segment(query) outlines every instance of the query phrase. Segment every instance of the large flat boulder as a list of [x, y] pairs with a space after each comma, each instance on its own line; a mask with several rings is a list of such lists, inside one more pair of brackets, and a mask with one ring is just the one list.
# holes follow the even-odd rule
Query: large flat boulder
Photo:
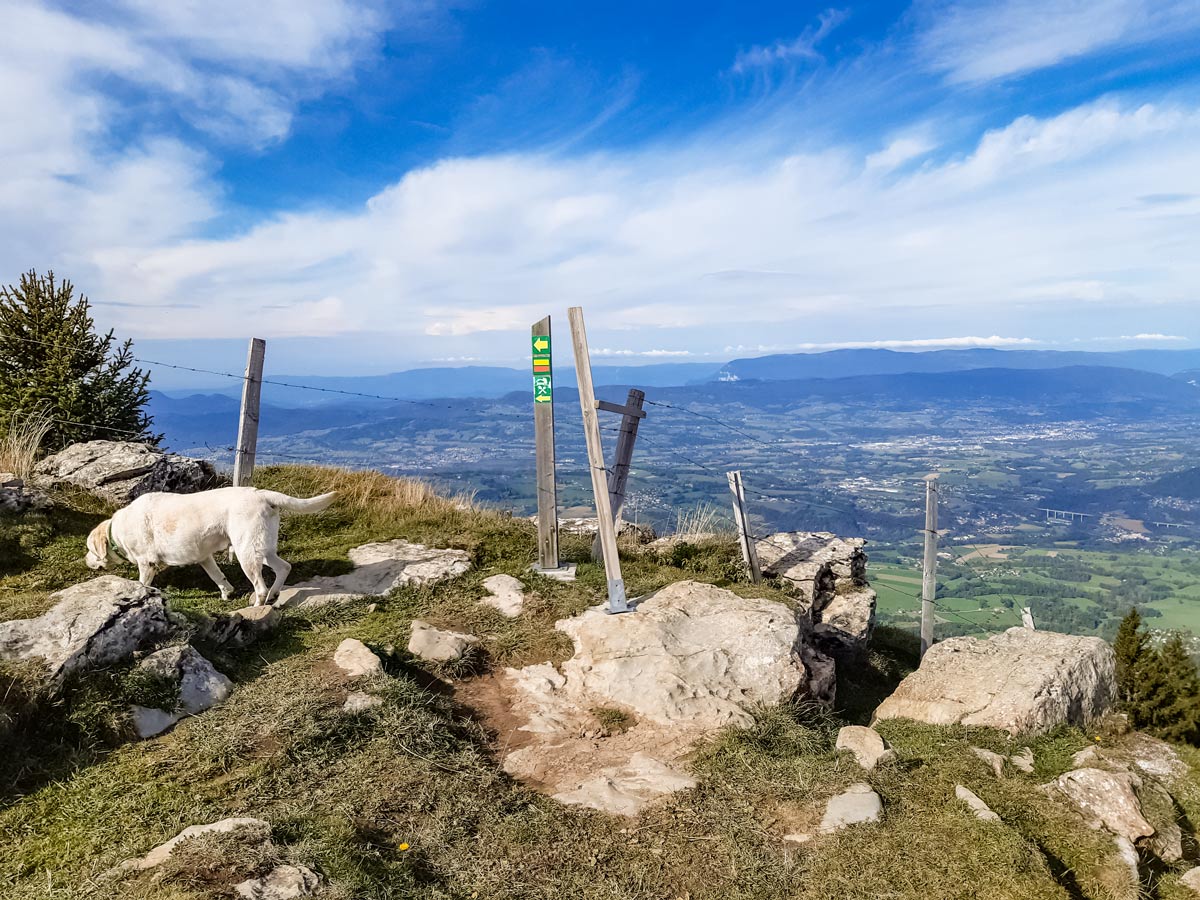
[[209, 462], [166, 452], [155, 447], [140, 443], [97, 440], [73, 445], [40, 461], [35, 468], [35, 480], [39, 485], [49, 487], [71, 484], [118, 504], [125, 505], [140, 495], [151, 492], [192, 493], [213, 487], [215, 483], [215, 470]]
[[55, 605], [38, 618], [0, 622], [0, 659], [23, 659], [40, 658], [46, 662], [49, 676], [56, 681], [72, 673], [116, 663], [167, 635], [171, 629], [162, 597], [157, 590], [115, 575], [105, 575], [52, 594]]
[[972, 637], [951, 638], [931, 646], [921, 663], [875, 711], [875, 719], [906, 718], [937, 725], [956, 724], [1001, 728], [1011, 733], [1041, 733], [1063, 723], [1083, 725], [1104, 714], [1116, 697], [1113, 650], [1104, 640], [1015, 627], [983, 641]]
[[[559, 667], [548, 663], [504, 671], [497, 679], [505, 715], [506, 771], [542, 789], [563, 802], [584, 805], [615, 814], [632, 815], [665, 793], [692, 786], [682, 761], [698, 742], [722, 727], [750, 725], [756, 706], [775, 704], [800, 696], [832, 697], [832, 662], [809, 647], [807, 619], [788, 605], [773, 600], [742, 597], [713, 585], [687, 581], [670, 585], [636, 602], [635, 613], [609, 616], [601, 606], [556, 623], [574, 642], [574, 655]], [[596, 711], [622, 716], [629, 726], [615, 733], [601, 733], [596, 726]]]
[[334, 602], [345, 602], [371, 596], [380, 596], [404, 585], [421, 585], [459, 576], [470, 568], [470, 556], [465, 550], [433, 548], [401, 540], [364, 544], [351, 550], [348, 555], [355, 568], [345, 575], [320, 577], [283, 589], [275, 603], [276, 607], [310, 608]]

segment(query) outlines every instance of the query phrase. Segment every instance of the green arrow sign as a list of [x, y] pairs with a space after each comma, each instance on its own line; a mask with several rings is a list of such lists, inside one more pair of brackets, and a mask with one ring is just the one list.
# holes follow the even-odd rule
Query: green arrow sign
[[535, 356], [549, 356], [551, 347], [549, 336], [532, 336], [532, 348]]

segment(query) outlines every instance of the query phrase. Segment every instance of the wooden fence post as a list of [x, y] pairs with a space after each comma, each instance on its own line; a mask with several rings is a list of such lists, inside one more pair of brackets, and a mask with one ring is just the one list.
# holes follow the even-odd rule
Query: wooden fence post
[[734, 518], [738, 531], [743, 558], [749, 570], [753, 583], [761, 583], [762, 575], [754, 538], [750, 531], [747, 515], [741, 471], [731, 471], [726, 474], [733, 500]]
[[628, 603], [617, 550], [616, 531], [610, 503], [590, 360], [582, 308], [570, 307], [568, 314], [571, 329], [581, 410], [598, 521], [598, 529], [606, 575], [610, 613], [633, 612]]
[[536, 459], [536, 486], [538, 498], [538, 568], [542, 570], [558, 570], [559, 562], [553, 396], [551, 348], [551, 317], [547, 316], [534, 324], [531, 329]]
[[[613, 469], [608, 476], [608, 490], [614, 523], [619, 524], [622, 514], [629, 471], [640, 420], [646, 416], [643, 408], [645, 393], [637, 389], [630, 389], [625, 407], [616, 406], [605, 401], [599, 401], [596, 408], [622, 414], [622, 420], [614, 453]], [[592, 551], [593, 560], [599, 561], [602, 557], [601, 544], [598, 530]]]
[[242, 396], [237, 444], [235, 454], [233, 482], [235, 486], [247, 486], [251, 484], [255, 463], [260, 411], [260, 400], [263, 368], [265, 353], [265, 340], [252, 337], [249, 346]]
[[938, 533], [937, 528], [938, 507], [937, 473], [926, 476], [926, 513], [924, 533], [925, 540], [924, 545], [921, 619], [920, 632], [920, 657], [922, 658], [933, 642], [934, 630]]

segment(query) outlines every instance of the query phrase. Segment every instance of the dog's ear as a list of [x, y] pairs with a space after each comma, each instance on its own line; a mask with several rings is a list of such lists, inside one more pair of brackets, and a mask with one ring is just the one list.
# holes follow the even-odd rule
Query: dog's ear
[[110, 520], [106, 520], [94, 528], [89, 534], [86, 543], [88, 552], [85, 561], [91, 568], [103, 568], [107, 562], [109, 549], [108, 531]]

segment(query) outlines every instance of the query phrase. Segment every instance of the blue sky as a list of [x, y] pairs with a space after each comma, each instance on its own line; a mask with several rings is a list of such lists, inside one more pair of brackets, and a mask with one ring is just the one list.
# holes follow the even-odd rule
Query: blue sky
[[1200, 0], [866, 4], [374, 2], [370, 0], [117, 0], [101, 3], [0, 0], [0, 103], [7, 125], [0, 147], [0, 260], [5, 281], [32, 267], [68, 274], [96, 303], [97, 318], [159, 358], [220, 368], [240, 365], [247, 336], [268, 338], [269, 369], [293, 373], [382, 372], [426, 364], [521, 364], [528, 324], [548, 312], [565, 328], [565, 307], [584, 305], [597, 361], [697, 361], [843, 346], [1185, 347], [1200, 341]]

